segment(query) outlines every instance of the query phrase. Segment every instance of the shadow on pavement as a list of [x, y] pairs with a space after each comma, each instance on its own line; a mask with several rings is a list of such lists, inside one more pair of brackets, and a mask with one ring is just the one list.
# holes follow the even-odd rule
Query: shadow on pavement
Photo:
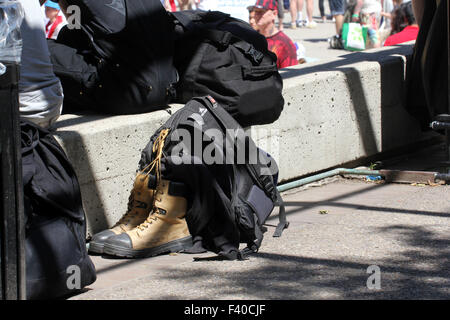
[[[392, 234], [411, 249], [399, 252], [396, 257], [374, 262], [381, 268], [381, 290], [367, 289], [367, 282], [370, 275], [367, 270], [370, 265], [365, 261], [352, 261], [314, 258], [282, 254], [260, 252], [255, 257], [265, 261], [263, 266], [246, 270], [244, 264], [241, 273], [209, 272], [203, 268], [198, 270], [167, 270], [164, 277], [173, 281], [191, 282], [196, 281], [203, 283], [210, 278], [219, 278], [227, 286], [219, 290], [221, 295], [231, 296], [245, 294], [252, 299], [296, 300], [305, 299], [450, 299], [450, 258], [449, 251], [450, 239], [444, 238], [439, 234], [424, 227], [415, 227], [400, 225], [396, 225], [378, 229], [380, 233]], [[185, 299], [174, 294], [161, 297], [161, 299]], [[212, 299], [209, 295], [198, 299]]]

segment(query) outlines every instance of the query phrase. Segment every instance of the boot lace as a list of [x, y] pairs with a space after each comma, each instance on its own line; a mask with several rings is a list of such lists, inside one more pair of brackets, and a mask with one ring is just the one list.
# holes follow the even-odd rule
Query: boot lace
[[158, 136], [155, 141], [153, 145], [152, 152], [155, 153], [155, 157], [153, 161], [147, 166], [142, 170], [143, 173], [148, 175], [149, 174], [153, 171], [155, 172], [156, 181], [156, 185], [159, 185], [159, 183], [161, 176], [161, 162], [163, 150], [165, 142], [165, 140], [167, 137], [169, 133], [170, 129], [163, 129]]
[[159, 220], [158, 219], [157, 214], [159, 214], [159, 208], [155, 205], [155, 201], [161, 201], [161, 199], [157, 197], [159, 193], [160, 194], [164, 194], [162, 191], [157, 188], [155, 192], [153, 209], [152, 209], [151, 213], [144, 222], [140, 224], [137, 228], [142, 231], [148, 228], [151, 223], [152, 225], [153, 221]]
[[156, 213], [153, 213], [149, 215], [146, 220], [137, 227], [140, 231], [143, 231], [149, 227], [153, 222], [154, 221], [158, 220]]
[[[147, 166], [142, 170], [141, 170], [140, 174], [147, 175], [151, 174], [154, 170], [156, 179], [156, 184], [158, 187], [161, 176], [161, 164], [162, 154], [166, 137], [168, 136], [170, 129], [163, 129], [158, 136], [155, 141], [153, 145], [152, 152], [156, 154], [155, 159]], [[135, 216], [139, 213], [137, 209], [139, 202], [134, 200], [133, 193], [131, 193], [128, 202], [127, 211], [119, 220], [113, 227], [120, 226], [123, 228], [124, 225], [128, 225]], [[144, 226], [147, 222], [152, 223], [150, 222], [156, 219], [151, 218], [153, 214], [151, 213], [145, 222], [142, 223], [139, 227], [145, 228], [148, 226]], [[150, 206], [154, 209], [155, 201], [155, 197], [153, 197], [153, 201]]]
[[163, 129], [158, 136], [155, 141], [153, 145], [152, 152], [156, 154], [154, 160], [147, 166], [142, 170], [142, 173], [147, 174], [155, 173], [157, 187], [153, 198], [152, 209], [151, 213], [144, 222], [140, 224], [137, 228], [142, 231], [149, 227], [150, 224], [157, 220], [157, 213], [159, 213], [159, 209], [155, 205], [155, 201], [160, 201], [160, 198], [158, 198], [158, 194], [163, 194], [163, 192], [159, 190], [161, 177], [161, 162], [164, 145], [167, 137], [169, 133], [170, 129]]

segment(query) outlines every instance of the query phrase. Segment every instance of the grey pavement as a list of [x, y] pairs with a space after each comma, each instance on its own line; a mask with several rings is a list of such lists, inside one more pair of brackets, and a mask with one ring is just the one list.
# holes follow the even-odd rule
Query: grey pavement
[[[327, 39], [334, 35], [335, 35], [335, 24], [330, 20], [324, 23], [317, 23], [317, 27], [313, 29], [305, 28], [290, 29], [290, 23], [284, 23], [285, 26], [283, 32], [287, 34], [293, 41], [301, 43], [305, 48], [307, 60], [309, 62], [316, 62], [341, 56], [349, 53], [348, 51], [329, 48]], [[319, 21], [319, 19], [315, 19], [315, 21]]]
[[[348, 51], [333, 49], [329, 48], [327, 39], [336, 34], [335, 25], [330, 19], [323, 23], [320, 18], [317, 1], [315, 1], [313, 20], [317, 22], [317, 27], [313, 29], [305, 28], [305, 27], [294, 29], [289, 28], [291, 19], [289, 12], [286, 11], [283, 23], [284, 27], [284, 32], [295, 42], [299, 42], [305, 47], [307, 60], [313, 62], [337, 57], [349, 53]], [[329, 10], [327, 2], [326, 0], [325, 10], [326, 14], [329, 14]], [[303, 9], [303, 17], [306, 17], [306, 9]]]
[[[138, 260], [114, 259], [97, 256], [92, 257], [98, 271], [98, 280], [83, 293], [70, 299], [194, 299], [238, 300], [243, 299], [303, 300], [314, 299], [450, 299], [450, 206], [448, 185], [392, 184], [339, 177], [335, 177], [283, 193], [290, 225], [281, 238], [272, 238], [273, 228], [269, 227], [259, 253], [244, 261], [194, 261], [194, 257], [206, 258], [215, 256], [212, 252], [199, 255], [176, 254]], [[410, 155], [395, 163], [395, 169], [407, 168], [408, 163], [414, 162], [415, 169], [430, 168], [430, 161], [426, 151], [418, 154], [422, 160]], [[372, 288], [373, 271], [370, 267], [380, 268], [379, 289]], [[276, 224], [276, 211], [269, 223]]]

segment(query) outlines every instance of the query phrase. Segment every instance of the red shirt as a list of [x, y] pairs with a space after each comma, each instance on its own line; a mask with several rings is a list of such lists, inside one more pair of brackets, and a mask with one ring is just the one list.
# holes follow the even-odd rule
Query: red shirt
[[277, 55], [277, 65], [278, 69], [281, 69], [290, 66], [298, 64], [296, 48], [294, 44], [290, 38], [286, 34], [280, 31], [275, 34], [267, 38], [268, 46], [269, 50]]
[[400, 32], [390, 36], [385, 40], [384, 46], [390, 46], [410, 41], [415, 40], [416, 40], [419, 31], [419, 27], [415, 26], [407, 26]]
[[47, 23], [45, 31], [46, 31], [46, 37], [49, 39], [56, 39], [57, 37], [57, 35], [62, 27], [63, 26], [65, 25], [63, 17], [60, 15], [58, 15], [54, 23], [51, 23], [50, 21]]

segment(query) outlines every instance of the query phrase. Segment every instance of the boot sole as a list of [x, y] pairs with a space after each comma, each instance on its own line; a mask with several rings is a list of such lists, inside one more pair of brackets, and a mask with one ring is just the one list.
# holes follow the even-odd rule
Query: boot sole
[[110, 255], [121, 257], [130, 258], [143, 258], [150, 257], [166, 253], [178, 252], [186, 249], [192, 247], [192, 238], [193, 237], [189, 236], [184, 238], [178, 239], [159, 246], [147, 249], [136, 250], [128, 248], [124, 248], [116, 246], [109, 244], [105, 244], [103, 249], [103, 253]]
[[91, 241], [90, 243], [89, 241], [89, 247], [88, 251], [89, 253], [102, 254], [104, 253], [104, 243], [96, 243]]

